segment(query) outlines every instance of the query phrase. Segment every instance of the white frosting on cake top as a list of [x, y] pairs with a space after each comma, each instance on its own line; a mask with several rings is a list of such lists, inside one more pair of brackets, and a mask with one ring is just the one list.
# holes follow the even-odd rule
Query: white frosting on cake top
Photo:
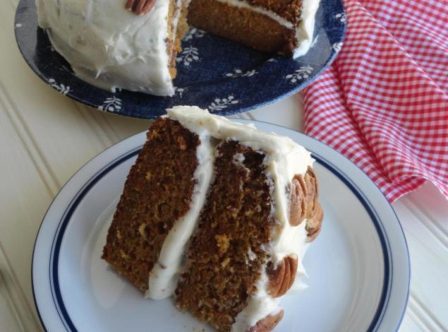
[[280, 136], [274, 133], [269, 133], [258, 130], [252, 125], [247, 125], [231, 121], [224, 117], [211, 114], [207, 111], [194, 106], [179, 106], [167, 110], [168, 117], [178, 121], [186, 128], [192, 132], [197, 133], [207, 129], [209, 135], [217, 139], [226, 140], [236, 140], [241, 144], [250, 147], [255, 150], [263, 151], [266, 155], [266, 162], [268, 166], [268, 171], [271, 171], [273, 176], [280, 175], [284, 176], [289, 179], [288, 184], [295, 174], [306, 174], [308, 166], [311, 166], [313, 161], [309, 152], [304, 148], [287, 137]]
[[152, 10], [146, 15], [138, 16], [124, 9], [125, 1], [118, 0], [36, 0], [39, 26], [47, 30], [50, 39], [54, 47], [71, 65], [75, 73], [81, 78], [96, 86], [112, 90], [119, 88], [159, 95], [174, 95], [174, 90], [169, 70], [169, 57], [167, 53], [168, 23], [169, 0], [157, 0]]

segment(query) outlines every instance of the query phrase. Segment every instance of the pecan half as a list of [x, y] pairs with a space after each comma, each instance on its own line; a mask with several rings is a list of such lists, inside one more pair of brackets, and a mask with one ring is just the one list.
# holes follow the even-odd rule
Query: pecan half
[[125, 8], [130, 11], [137, 15], [144, 15], [148, 13], [153, 8], [155, 4], [155, 0], [127, 0], [126, 3]]
[[304, 219], [305, 202], [304, 195], [305, 188], [303, 178], [300, 176], [295, 176], [291, 182], [290, 197], [290, 212], [289, 221], [292, 226], [299, 226]]
[[279, 297], [285, 294], [290, 288], [294, 282], [297, 271], [298, 263], [298, 258], [295, 256], [287, 256], [274, 268], [270, 262], [268, 265], [267, 270], [267, 274], [269, 279], [268, 286], [268, 293], [273, 297]]
[[255, 326], [249, 328], [248, 332], [269, 332], [273, 330], [283, 317], [284, 315], [284, 311], [282, 310], [277, 313], [278, 314], [270, 315], [269, 315], [263, 319], [257, 322]]
[[290, 224], [293, 226], [299, 226], [304, 220], [312, 217], [318, 201], [318, 186], [317, 179], [314, 172], [310, 167], [304, 176], [296, 175], [291, 182], [290, 197]]
[[317, 237], [320, 232], [323, 218], [323, 211], [319, 203], [317, 203], [314, 211], [313, 212], [313, 216], [307, 220], [306, 228], [307, 234], [307, 242], [311, 242], [312, 241]]

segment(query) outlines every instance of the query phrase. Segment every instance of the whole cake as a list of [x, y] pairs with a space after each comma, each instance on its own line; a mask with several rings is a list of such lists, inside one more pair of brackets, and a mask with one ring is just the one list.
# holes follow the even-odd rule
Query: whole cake
[[125, 9], [125, 0], [36, 0], [39, 26], [46, 30], [53, 46], [70, 64], [74, 72], [82, 79], [93, 85], [114, 91], [118, 88], [164, 96], [174, 94], [174, 89], [172, 80], [175, 76], [175, 59], [177, 51], [180, 46], [180, 41], [187, 28], [183, 12], [188, 0], [157, 0], [149, 12], [145, 15], [136, 15]]
[[318, 187], [309, 152], [288, 138], [262, 132], [250, 126], [235, 123], [195, 107], [181, 106], [168, 110], [168, 115], [155, 121], [149, 129], [146, 142], [129, 174], [109, 231], [102, 257], [117, 271], [148, 297], [154, 299], [161, 299], [174, 295], [177, 308], [187, 311], [220, 331], [270, 331], [284, 315], [279, 305], [279, 299], [291, 288], [300, 286], [300, 276], [304, 273], [302, 262], [308, 243], [314, 239], [320, 231], [323, 214], [318, 201]]
[[71, 65], [75, 73], [82, 79], [95, 86], [114, 91], [119, 88], [162, 96], [170, 96], [174, 94], [173, 80], [176, 75], [176, 56], [180, 49], [180, 42], [188, 28], [187, 19], [194, 26], [265, 52], [275, 52], [297, 57], [306, 53], [312, 44], [315, 15], [319, 4], [318, 0], [154, 0], [36, 0], [39, 26], [46, 30], [53, 46]]

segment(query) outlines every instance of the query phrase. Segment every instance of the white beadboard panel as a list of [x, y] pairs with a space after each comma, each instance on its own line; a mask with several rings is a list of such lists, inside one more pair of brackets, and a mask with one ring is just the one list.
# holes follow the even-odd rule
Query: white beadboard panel
[[19, 112], [17, 112], [14, 100], [10, 97], [1, 81], [0, 82], [0, 106], [7, 123], [17, 135], [18, 140], [21, 144], [23, 148], [28, 154], [36, 169], [39, 173], [44, 182], [47, 191], [51, 197], [54, 196], [60, 186], [55, 176], [44, 157], [41, 150], [34, 140], [26, 123]]
[[90, 131], [92, 131], [96, 136], [96, 138], [103, 148], [111, 145], [115, 142], [114, 138], [110, 132], [102, 125], [102, 121], [98, 121], [98, 117], [95, 116], [94, 111], [80, 104], [81, 103], [74, 102], [73, 104], [79, 113], [79, 114], [83, 119]]
[[448, 250], [448, 237], [441, 225], [443, 224], [445, 218], [444, 216], [429, 212], [427, 208], [421, 205], [418, 199], [416, 201], [415, 197], [410, 196], [407, 200], [403, 200], [403, 204], [409, 209], [411, 213], [417, 217], [421, 222], [432, 234], [437, 239], [438, 243]]
[[[3, 68], [0, 74], [0, 80], [4, 87], [4, 93], [10, 101], [11, 111], [15, 113], [18, 125], [23, 128], [30, 141], [39, 148], [45, 164], [48, 168], [47, 172], [54, 174], [59, 187], [86, 161], [102, 151], [113, 142], [107, 140], [101, 130], [95, 125], [95, 121], [87, 114], [80, 109], [77, 103], [59, 94], [38, 79], [27, 66], [15, 46], [7, 52], [2, 53]], [[4, 45], [14, 45], [13, 31], [7, 27], [12, 27], [12, 19], [1, 10], [0, 17], [0, 42]], [[83, 147], [75, 150], [75, 146]]]
[[13, 273], [9, 262], [2, 247], [0, 245], [0, 323], [1, 321], [0, 330], [3, 331], [36, 331], [40, 330], [40, 324], [37, 320], [25, 297], [17, 280]]
[[0, 140], [1, 144], [0, 153], [1, 166], [0, 179], [2, 184], [0, 192], [0, 209], [1, 213], [0, 232], [0, 243], [10, 263], [9, 275], [13, 276], [20, 286], [20, 292], [25, 293], [29, 306], [33, 304], [30, 279], [32, 251], [35, 238], [42, 218], [53, 196], [51, 181], [46, 174], [39, 172], [39, 161], [35, 161], [26, 146], [26, 142], [22, 140], [8, 117], [9, 116], [0, 102]]
[[[14, 111], [22, 126], [27, 128], [27, 133], [29, 137], [40, 150], [49, 172], [53, 173], [59, 185], [64, 183], [86, 160], [101, 152], [106, 147], [99, 139], [88, 123], [81, 115], [72, 102], [54, 92], [41, 84], [41, 82], [36, 82], [34, 88], [26, 93], [30, 99], [21, 100], [15, 89], [8, 88], [9, 97], [15, 101]], [[74, 146], [82, 146], [82, 149], [75, 149]]]
[[302, 98], [300, 94], [299, 94], [289, 98], [283, 99], [277, 102], [270, 104], [245, 114], [251, 119], [255, 119], [261, 121], [273, 123], [296, 130], [302, 131], [303, 115], [303, 105]]
[[427, 306], [420, 301], [416, 295], [411, 292], [411, 294], [408, 305], [409, 311], [415, 318], [415, 319], [419, 321], [420, 326], [421, 326], [426, 330], [436, 332], [441, 332], [446, 331], [446, 328], [442, 325], [434, 314], [428, 310]]
[[441, 330], [448, 331], [448, 289], [447, 285], [448, 275], [448, 249], [445, 244], [433, 230], [431, 226], [432, 220], [438, 220], [444, 216], [432, 214], [431, 220], [427, 220], [423, 212], [415, 208], [411, 200], [417, 193], [414, 196], [406, 197], [394, 204], [394, 206], [400, 219], [406, 235], [411, 256], [412, 272], [411, 286], [412, 292], [410, 303], [411, 310], [434, 331]]
[[127, 117], [110, 113], [103, 112], [86, 106], [82, 106], [89, 115], [96, 120], [101, 127], [102, 132], [106, 133], [114, 143], [140, 132], [147, 130], [150, 125], [151, 121], [149, 120], [139, 119]]
[[435, 186], [430, 183], [426, 183], [418, 192], [413, 193], [408, 196], [413, 204], [425, 215], [427, 219], [431, 220], [435, 228], [435, 232], [439, 233], [441, 237], [443, 237], [445, 241], [448, 240], [448, 201], [443, 197]]
[[1, 327], [3, 331], [18, 332], [25, 331], [20, 325], [9, 305], [8, 299], [4, 296], [3, 291], [4, 291], [2, 282], [1, 271], [0, 272], [0, 317]]
[[408, 306], [406, 313], [399, 330], [401, 332], [432, 332], [416, 313], [412, 311]]
[[3, 8], [2, 6], [2, 10], [8, 10], [12, 9], [14, 11], [17, 6], [18, 2], [18, 0], [6, 0], [4, 6], [7, 8]]
[[430, 332], [427, 327], [415, 313], [408, 307], [404, 317], [399, 330], [401, 332]]
[[[70, 147], [77, 143], [82, 144], [84, 143], [86, 154], [91, 154], [99, 151], [103, 148], [86, 127], [86, 123], [80, 115], [73, 102], [59, 94], [47, 86], [36, 77], [25, 63], [15, 45], [11, 15], [6, 15], [4, 11], [0, 11], [0, 42], [4, 45], [11, 45], [6, 52], [2, 52], [2, 70], [0, 74], [0, 80], [5, 88], [4, 92], [14, 104], [14, 109], [24, 126], [28, 126], [29, 133], [39, 146], [48, 148], [48, 152], [53, 158], [64, 162], [64, 157], [73, 153], [71, 149], [61, 150], [61, 146]], [[60, 144], [55, 144], [56, 138]]]

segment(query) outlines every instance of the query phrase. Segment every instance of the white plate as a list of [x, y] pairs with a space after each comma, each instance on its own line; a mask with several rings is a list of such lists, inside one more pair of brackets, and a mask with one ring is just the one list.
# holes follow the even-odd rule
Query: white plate
[[[395, 213], [382, 194], [364, 173], [335, 151], [312, 139], [296, 132], [269, 124], [257, 122], [258, 128], [290, 137], [310, 150], [316, 160], [316, 171], [320, 181], [320, 194], [325, 216], [321, 234], [310, 247], [304, 262], [309, 276], [308, 287], [305, 291], [288, 295], [282, 302], [286, 315], [275, 331], [393, 331], [398, 329], [407, 303], [410, 277], [410, 264], [405, 238]], [[189, 316], [176, 310], [170, 300], [156, 301], [146, 300], [129, 284], [114, 273], [100, 258], [109, 222], [129, 169], [146, 138], [143, 133], [125, 140], [102, 153], [87, 164], [64, 186], [50, 207], [43, 221], [36, 241], [33, 258], [33, 287], [36, 305], [43, 325], [49, 331], [197, 331], [205, 327]]]

